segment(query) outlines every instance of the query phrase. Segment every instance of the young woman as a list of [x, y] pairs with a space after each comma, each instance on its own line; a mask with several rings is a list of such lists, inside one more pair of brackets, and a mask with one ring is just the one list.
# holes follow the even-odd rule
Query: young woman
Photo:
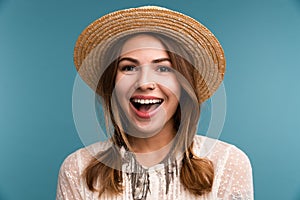
[[104, 108], [107, 130], [111, 137], [107, 142], [100, 142], [77, 151], [66, 158], [60, 170], [57, 193], [57, 200], [76, 199], [195, 199], [253, 199], [252, 173], [250, 164], [246, 155], [235, 146], [219, 141], [208, 152], [204, 157], [199, 154], [204, 147], [204, 141], [210, 139], [203, 136], [196, 136], [197, 126], [200, 114], [200, 105], [214, 93], [222, 81], [225, 69], [225, 63], [223, 51], [217, 40], [208, 29], [193, 19], [180, 13], [163, 8], [150, 6], [117, 11], [102, 17], [91, 24], [80, 36], [75, 47], [74, 61], [79, 74], [83, 79], [99, 96]]

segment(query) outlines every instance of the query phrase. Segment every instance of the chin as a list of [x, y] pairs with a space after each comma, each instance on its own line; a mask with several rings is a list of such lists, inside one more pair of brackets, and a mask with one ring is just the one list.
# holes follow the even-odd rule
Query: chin
[[133, 120], [131, 121], [132, 123], [128, 126], [127, 126], [126, 130], [123, 130], [129, 135], [139, 138], [149, 138], [154, 136], [161, 132], [163, 130], [165, 123], [161, 123], [164, 121], [158, 120], [150, 120], [146, 122], [144, 121], [137, 121]]

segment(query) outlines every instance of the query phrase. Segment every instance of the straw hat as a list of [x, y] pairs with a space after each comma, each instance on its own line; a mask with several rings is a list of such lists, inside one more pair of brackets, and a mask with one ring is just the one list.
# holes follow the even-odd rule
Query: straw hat
[[144, 7], [133, 8], [121, 10], [107, 14], [91, 23], [80, 35], [76, 43], [74, 51], [74, 62], [77, 70], [82, 79], [96, 92], [98, 82], [106, 67], [107, 63], [103, 63], [104, 58], [107, 49], [113, 45], [117, 40], [127, 35], [142, 32], [152, 32], [162, 34], [174, 39], [183, 46], [193, 59], [194, 66], [202, 76], [197, 78], [197, 94], [200, 104], [207, 99], [215, 92], [223, 80], [225, 69], [225, 61], [223, 49], [215, 36], [203, 25], [194, 19], [181, 13], [164, 8], [155, 6], [142, 6]]

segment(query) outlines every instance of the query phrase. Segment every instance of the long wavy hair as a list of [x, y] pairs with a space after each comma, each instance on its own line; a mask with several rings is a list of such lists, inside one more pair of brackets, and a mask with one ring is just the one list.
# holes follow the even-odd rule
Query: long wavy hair
[[[193, 151], [193, 140], [195, 136], [200, 115], [200, 105], [196, 87], [196, 76], [201, 76], [193, 65], [192, 56], [179, 44], [174, 40], [164, 35], [155, 33], [142, 33], [150, 35], [158, 39], [164, 46], [169, 56], [172, 66], [178, 74], [177, 76], [181, 86], [181, 92], [180, 103], [173, 117], [175, 128], [177, 132], [174, 139], [172, 150], [167, 156], [173, 157], [179, 152], [183, 152], [183, 158], [181, 161], [181, 167], [179, 173], [181, 183], [188, 191], [196, 195], [200, 196], [211, 191], [214, 177], [214, 170], [212, 162], [205, 158], [197, 157]], [[120, 39], [109, 48], [106, 56], [108, 60], [112, 60], [100, 78], [96, 92], [101, 96], [101, 100], [103, 104], [107, 132], [111, 134], [111, 141], [113, 145], [106, 150], [98, 153], [90, 162], [84, 171], [83, 176], [89, 189], [94, 192], [98, 191], [100, 197], [105, 191], [112, 195], [117, 195], [122, 193], [123, 189], [123, 180], [121, 167], [122, 165], [122, 157], [120, 153], [120, 148], [123, 147], [128, 150], [132, 149], [131, 145], [128, 139], [126, 132], [122, 131], [118, 113], [119, 111], [115, 106], [113, 95], [118, 64], [118, 59], [120, 55], [122, 47], [127, 40], [138, 34], [131, 34]]]

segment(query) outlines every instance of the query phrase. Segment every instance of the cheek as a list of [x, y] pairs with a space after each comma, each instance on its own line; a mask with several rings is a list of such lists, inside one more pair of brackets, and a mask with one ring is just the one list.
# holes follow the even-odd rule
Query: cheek
[[118, 83], [122, 80], [123, 76], [123, 74], [119, 72], [116, 73], [115, 82], [115, 87], [117, 87]]
[[120, 80], [116, 81], [118, 80], [116, 80], [114, 91], [116, 95], [117, 99], [121, 99], [119, 98], [124, 97], [126, 86], [126, 82], [122, 83], [122, 79]]
[[179, 102], [180, 97], [181, 93], [181, 87], [176, 77], [172, 77], [165, 79], [161, 79], [165, 81], [161, 81], [160, 84], [161, 85], [165, 88], [166, 92], [167, 94], [168, 92], [168, 96], [172, 96]]
[[118, 100], [122, 99], [123, 100], [128, 100], [130, 98], [130, 94], [132, 94], [132, 87], [133, 81], [127, 76], [120, 73], [117, 73], [116, 78], [114, 91]]

